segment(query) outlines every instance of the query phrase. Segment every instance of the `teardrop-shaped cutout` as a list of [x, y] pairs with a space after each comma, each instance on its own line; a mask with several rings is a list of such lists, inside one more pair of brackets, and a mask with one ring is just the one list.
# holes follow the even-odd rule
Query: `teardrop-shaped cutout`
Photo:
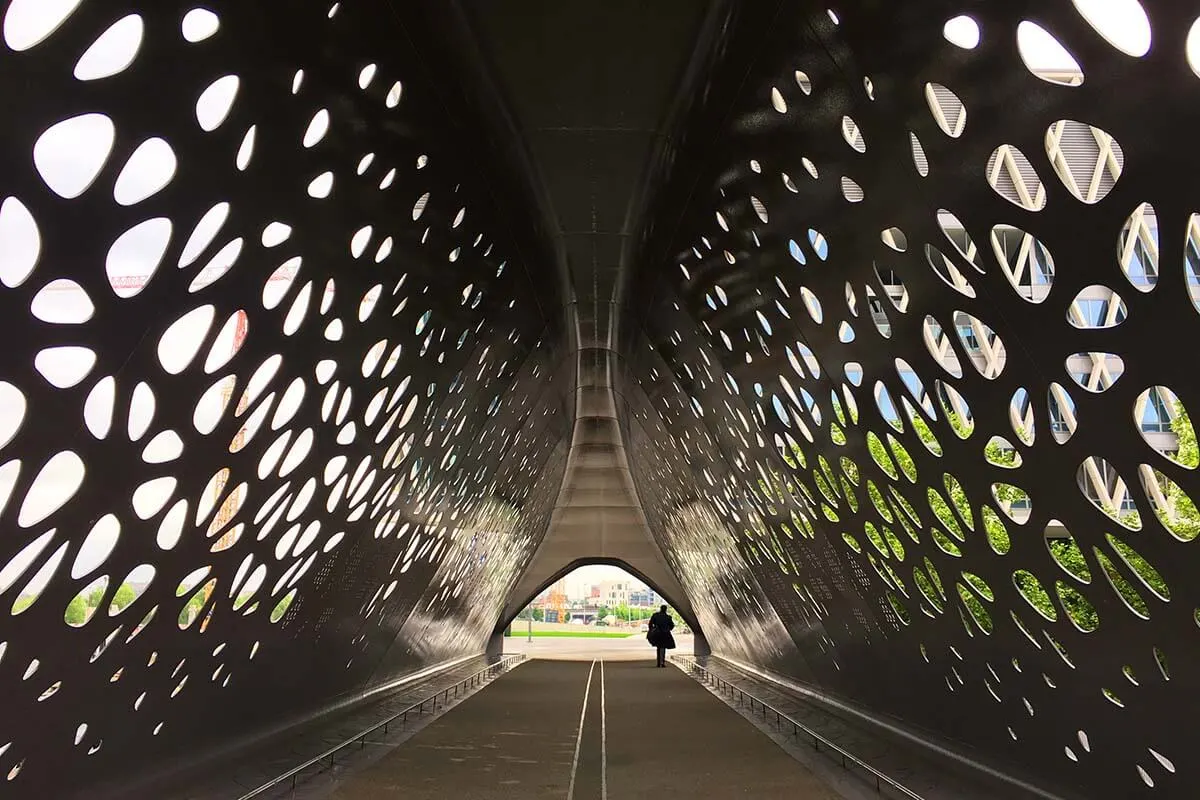
[[973, 49], [978, 46], [981, 38], [981, 33], [979, 25], [971, 16], [959, 15], [946, 21], [943, 27], [943, 37], [952, 44], [963, 49]]
[[64, 622], [73, 627], [82, 627], [93, 617], [97, 607], [102, 601], [107, 592], [110, 579], [108, 575], [99, 577], [88, 584], [70, 601], [64, 614]]
[[165, 430], [156, 435], [144, 448], [141, 457], [146, 463], [155, 464], [167, 463], [178, 458], [183, 453], [183, 441], [173, 430]]
[[139, 441], [149, 428], [152, 423], [156, 407], [156, 400], [153, 391], [146, 382], [139, 382], [135, 387], [132, 395], [127, 422], [127, 432], [131, 442]]
[[1006, 351], [1003, 340], [987, 325], [975, 316], [961, 311], [956, 311], [954, 315], [956, 331], [965, 350], [972, 356], [970, 361], [984, 378], [995, 379], [1003, 372], [1006, 362]]
[[1045, 189], [1037, 172], [1023, 152], [1014, 145], [1002, 144], [993, 151], [986, 166], [988, 183], [999, 196], [1019, 207], [1031, 211], [1039, 211], [1045, 207], [1046, 201]]
[[189, 266], [198, 259], [217, 236], [228, 217], [230, 210], [230, 204], [221, 201], [209, 209], [200, 219], [190, 235], [183, 249], [178, 266], [184, 268]]
[[867, 146], [861, 130], [855, 121], [849, 116], [842, 116], [841, 128], [842, 136], [852, 149], [859, 153], [865, 153]]
[[1028, 20], [1024, 20], [1017, 25], [1017, 39], [1018, 51], [1025, 66], [1034, 76], [1051, 83], [1076, 87], [1084, 82], [1084, 75], [1077, 61], [1055, 37], [1039, 25]]
[[937, 321], [930, 315], [926, 315], [923, 324], [923, 338], [927, 348], [934, 360], [952, 376], [956, 378], [961, 378], [963, 374], [961, 365], [957, 354], [951, 344], [950, 339]]
[[1084, 584], [1090, 584], [1092, 579], [1091, 572], [1084, 554], [1069, 531], [1060, 521], [1052, 519], [1048, 523], [1044, 531], [1044, 537], [1046, 545], [1054, 561], [1068, 574], [1076, 580]]
[[1029, 604], [1032, 608], [1049, 621], [1053, 622], [1057, 620], [1057, 611], [1047, 591], [1035, 575], [1025, 570], [1016, 570], [1013, 574], [1013, 583], [1021, 595]]
[[1127, 307], [1119, 294], [1105, 286], [1091, 285], [1080, 291], [1068, 309], [1067, 320], [1073, 327], [1085, 329], [1110, 328], [1121, 324], [1126, 319]]
[[1088, 204], [1094, 204], [1104, 199], [1114, 188], [1122, 173], [1124, 164], [1123, 152], [1118, 142], [1104, 130], [1075, 120], [1063, 119], [1050, 124], [1044, 138], [1046, 154], [1063, 184], [1076, 199]]
[[315, 178], [311, 181], [307, 189], [309, 196], [315, 199], [325, 199], [331, 194], [334, 182], [334, 176], [332, 172], [326, 171]]
[[1021, 229], [1010, 226], [994, 226], [991, 231], [990, 237], [994, 254], [1004, 273], [1014, 290], [1022, 299], [1035, 304], [1044, 301], [1049, 294], [1054, 282], [1055, 269], [1054, 260], [1049, 250], [1033, 235]]
[[1060, 602], [1070, 622], [1082, 633], [1094, 632], [1099, 627], [1099, 619], [1095, 608], [1085, 596], [1072, 586], [1059, 579], [1055, 584], [1056, 591]]
[[399, 104], [402, 94], [402, 82], [396, 81], [389, 90], [385, 98], [385, 104], [387, 108], [394, 108]]
[[1157, 520], [1172, 536], [1181, 541], [1191, 541], [1200, 535], [1200, 513], [1192, 499], [1178, 484], [1162, 473], [1143, 463], [1139, 468], [1139, 476], [1144, 493]]
[[771, 104], [775, 111], [781, 114], [786, 114], [788, 107], [786, 102], [778, 88], [772, 87], [770, 95]]
[[1200, 465], [1200, 457], [1197, 452], [1196, 435], [1186, 409], [1176, 394], [1167, 387], [1159, 385], [1141, 392], [1134, 405], [1134, 418], [1144, 441], [1165, 457], [1186, 468], [1193, 469]]
[[924, 250], [927, 262], [942, 281], [956, 291], [970, 298], [974, 298], [977, 294], [967, 278], [951, 259], [946, 256], [942, 251], [932, 245], [926, 244]]
[[[12, 557], [0, 570], [0, 594], [4, 593], [21, 578], [28, 568], [32, 565], [53, 539], [56, 531], [51, 530], [39, 536], [27, 544]], [[4, 650], [0, 650], [1, 655]]]
[[27, 403], [24, 393], [14, 385], [5, 381], [0, 381], [0, 450], [8, 445], [17, 434], [23, 424], [27, 408]]
[[1128, 55], [1138, 58], [1147, 54], [1151, 44], [1151, 27], [1148, 17], [1138, 0], [1072, 0], [1077, 11], [1110, 45]]
[[244, 245], [244, 240], [240, 237], [231, 241], [219, 250], [202, 269], [198, 271], [188, 289], [189, 293], [195, 293], [214, 283], [233, 267], [242, 252]]
[[157, 351], [160, 363], [169, 374], [179, 374], [187, 368], [197, 354], [212, 325], [215, 315], [215, 308], [211, 305], [205, 305], [188, 312], [178, 319], [164, 332], [159, 341]]
[[865, 194], [860, 185], [849, 177], [843, 176], [841, 180], [841, 187], [843, 196], [846, 201], [852, 203], [862, 202], [865, 198]]
[[1085, 352], [1071, 355], [1066, 359], [1065, 368], [1075, 382], [1087, 391], [1094, 393], [1102, 393], [1112, 387], [1124, 372], [1124, 363], [1121, 357], [1112, 353], [1096, 352]]
[[52, 126], [41, 134], [34, 146], [34, 163], [42, 179], [51, 190], [65, 199], [73, 199], [83, 194], [97, 178], [108, 160], [115, 138], [115, 125], [105, 114], [89, 113], [64, 120]]
[[316, 112], [307, 127], [303, 138], [302, 143], [305, 148], [311, 148], [320, 142], [324, 137], [328, 131], [330, 124], [330, 115], [327, 109], [322, 108]]
[[75, 281], [67, 279], [58, 279], [43, 287], [34, 298], [31, 304], [31, 311], [35, 317], [45, 322], [55, 324], [81, 324], [91, 318], [95, 309], [85, 290]]
[[14, 197], [6, 197], [0, 205], [0, 283], [9, 288], [15, 288], [21, 285], [29, 276], [37, 265], [41, 246], [41, 238], [36, 221], [23, 203]]
[[1144, 585], [1148, 589], [1164, 602], [1170, 602], [1170, 590], [1160, 573], [1142, 556], [1126, 543], [1111, 534], [1106, 534], [1106, 539], [1115, 552], [1130, 570]]
[[215, 382], [203, 393], [197, 402], [193, 417], [193, 425], [201, 435], [207, 435], [213, 432], [223, 416], [232, 398], [233, 393], [236, 387], [236, 376], [230, 375]]
[[1100, 551], [1098, 547], [1093, 547], [1093, 552], [1100, 565], [1102, 573], [1117, 596], [1130, 611], [1141, 619], [1150, 619], [1149, 607], [1142, 596], [1106, 554]]
[[977, 246], [959, 218], [951, 212], [945, 209], [939, 209], [937, 213], [938, 224], [943, 234], [963, 259], [978, 273], [984, 274], [985, 270], [980, 259]]
[[992, 436], [985, 446], [985, 458], [989, 464], [1007, 469], [1015, 469], [1021, 466], [1023, 462], [1022, 457], [1011, 442], [1001, 436]]
[[925, 83], [925, 97], [934, 120], [945, 134], [954, 138], [960, 137], [965, 129], [967, 111], [965, 106], [957, 95], [945, 86], [937, 83]]
[[927, 177], [929, 173], [929, 164], [927, 156], [919, 139], [915, 133], [909, 132], [910, 146], [914, 167], [921, 177]]
[[96, 383], [86, 399], [83, 413], [85, 424], [94, 437], [101, 440], [107, 437], [113, 418], [115, 402], [115, 381], [112, 376], [107, 376]]
[[156, 575], [156, 569], [151, 564], [141, 564], [133, 569], [118, 585], [111, 599], [108, 611], [109, 617], [118, 615], [131, 605], [144, 594]]
[[37, 525], [54, 514], [74, 496], [82, 485], [86, 471], [82, 460], [72, 451], [62, 451], [49, 458], [34, 479], [25, 496], [18, 518], [18, 524], [22, 529]]
[[216, 14], [206, 8], [194, 8], [184, 15], [181, 25], [181, 32], [187, 42], [196, 43], [207, 39], [214, 35], [219, 29], [220, 21]]
[[235, 357], [245, 342], [248, 335], [248, 317], [244, 311], [239, 310], [235, 312], [226, 320], [213, 342], [204, 365], [204, 372], [211, 374], [221, 369]]
[[90, 348], [73, 346], [64, 346], [44, 349], [38, 352], [34, 360], [35, 369], [52, 385], [61, 389], [71, 388], [86, 378], [96, 363], [97, 356]]
[[137, 224], [120, 235], [113, 243], [108, 252], [106, 260], [106, 272], [110, 285], [117, 296], [123, 298], [132, 297], [140, 293], [159, 267], [170, 241], [172, 233], [172, 223], [167, 217], [156, 217]]
[[140, 15], [132, 14], [117, 21], [98, 37], [79, 59], [74, 70], [75, 78], [82, 81], [88, 81], [106, 78], [124, 71], [134, 60], [140, 47], [144, 31], [144, 24]]
[[1159, 243], [1156, 214], [1153, 206], [1148, 203], [1141, 203], [1130, 215], [1123, 226], [1117, 242], [1117, 257], [1122, 270], [1128, 280], [1138, 291], [1149, 292], [1157, 285], [1159, 274]]
[[37, 45], [59, 28], [80, 4], [83, 0], [12, 0], [5, 14], [3, 30], [5, 43], [13, 50], [19, 52], [27, 50]]
[[159, 513], [171, 499], [178, 483], [174, 477], [161, 477], [145, 482], [136, 488], [132, 497], [132, 505], [138, 517], [143, 520], [149, 520]]
[[1073, 435], [1079, 424], [1075, 416], [1075, 402], [1065, 388], [1057, 382], [1052, 382], [1048, 390], [1047, 403], [1050, 431], [1057, 444], [1065, 444]]
[[156, 194], [167, 186], [174, 177], [177, 165], [177, 160], [173, 150], [165, 140], [155, 137], [145, 141], [134, 151], [118, 176], [114, 188], [114, 198], [119, 205], [128, 206], [134, 205]]
[[1113, 465], [1105, 459], [1097, 456], [1088, 456], [1079, 466], [1076, 477], [1079, 490], [1090, 503], [1107, 516], [1132, 530], [1141, 530], [1142, 524], [1131, 489]]
[[907, 238], [902, 230], [896, 227], [891, 227], [881, 232], [881, 239], [885, 245], [898, 252], [905, 252], [908, 247], [908, 243]]
[[116, 546], [122, 528], [119, 521], [113, 514], [106, 514], [95, 523], [81, 545], [72, 567], [71, 574], [72, 579], [80, 579], [90, 574], [103, 564]]
[[197, 101], [195, 110], [197, 121], [203, 131], [212, 132], [221, 126], [227, 118], [235, 101], [240, 84], [238, 75], [227, 75], [217, 79], [203, 91]]
[[186, 500], [178, 500], [163, 518], [157, 531], [156, 542], [159, 547], [164, 550], [172, 550], [181, 538], [184, 526], [187, 522], [188, 504]]
[[270, 622], [277, 623], [284, 615], [296, 597], [298, 589], [292, 589], [278, 602], [272, 611], [270, 617]]
[[[14, 601], [11, 612], [14, 616], [20, 614], [34, 604], [39, 598], [46, 587], [54, 576], [70, 545], [69, 542], [64, 542], [46, 561], [17, 595]], [[35, 658], [25, 676], [27, 680], [37, 668], [39, 662]]]

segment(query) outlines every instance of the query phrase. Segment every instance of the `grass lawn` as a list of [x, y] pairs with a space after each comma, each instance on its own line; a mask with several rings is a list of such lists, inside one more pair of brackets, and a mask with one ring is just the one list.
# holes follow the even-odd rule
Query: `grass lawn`
[[[535, 630], [531, 632], [534, 638], [545, 637], [570, 638], [627, 638], [635, 634], [629, 633], [586, 631], [541, 631]], [[513, 638], [526, 637], [530, 634], [526, 631], [514, 629], [508, 635]]]

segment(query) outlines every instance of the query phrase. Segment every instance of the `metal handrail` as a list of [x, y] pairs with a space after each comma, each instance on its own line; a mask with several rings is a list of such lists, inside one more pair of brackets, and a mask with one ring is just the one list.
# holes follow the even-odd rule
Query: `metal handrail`
[[445, 703], [449, 700], [451, 691], [456, 699], [461, 689], [476, 685], [526, 659], [525, 653], [503, 657], [495, 663], [420, 701], [409, 706], [367, 729], [313, 757], [241, 796], [238, 800], [250, 800], [290, 779], [294, 790], [298, 774], [328, 758], [332, 768], [337, 752], [357, 742], [363, 748], [367, 737], [381, 729], [386, 734], [391, 724], [400, 719], [403, 724], [411, 713], [424, 714], [427, 703], [432, 705], [432, 711], [436, 711], [439, 697]]
[[698, 663], [693, 656], [673, 656], [672, 661], [678, 663], [687, 663], [693, 671], [702, 673], [704, 682], [715, 686], [719, 691], [727, 692], [732, 699], [736, 691], [739, 707], [748, 700], [753, 715], [756, 703], [761, 710], [762, 718], [766, 721], [769, 712], [774, 714], [777, 727], [782, 728], [785, 721], [793, 727], [793, 737], [799, 737], [800, 731], [812, 738], [814, 750], [820, 750], [820, 744], [841, 756], [842, 768], [848, 768], [847, 761], [852, 762], [875, 777], [877, 793], [882, 790], [882, 784], [886, 784], [911, 800], [925, 800], [922, 796], [917, 794], [905, 786], [839, 746], [820, 734], [771, 705], [725, 680]]

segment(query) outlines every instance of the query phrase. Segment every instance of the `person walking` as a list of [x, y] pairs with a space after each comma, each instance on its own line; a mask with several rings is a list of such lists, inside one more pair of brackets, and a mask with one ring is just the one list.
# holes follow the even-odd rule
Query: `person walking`
[[657, 654], [657, 667], [662, 668], [666, 666], [665, 661], [666, 650], [675, 649], [676, 645], [671, 631], [674, 626], [674, 621], [667, 612], [667, 605], [662, 605], [659, 611], [652, 615], [649, 621], [647, 639], [650, 644], [656, 648]]

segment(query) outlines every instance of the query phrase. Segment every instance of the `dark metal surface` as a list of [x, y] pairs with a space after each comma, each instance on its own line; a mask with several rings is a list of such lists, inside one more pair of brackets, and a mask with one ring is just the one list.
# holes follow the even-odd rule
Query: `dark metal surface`
[[[558, 367], [557, 280], [543, 259], [527, 264], [514, 244], [521, 206], [501, 210], [477, 162], [485, 132], [455, 123], [446, 75], [418, 56], [405, 21], [388, 2], [208, 3], [220, 26], [203, 40], [185, 19], [195, 4], [173, 2], [40, 3], [4, 3], [5, 47], [0, 53], [0, 93], [6, 109], [0, 140], [0, 200], [4, 200], [1, 379], [6, 401], [0, 468], [8, 479], [1, 494], [0, 794], [23, 797], [128, 796], [121, 787], [146, 772], [169, 771], [244, 737], [361, 694], [397, 676], [482, 649], [507, 594], [544, 531], [561, 477], [569, 428]], [[114, 201], [114, 185], [135, 148], [154, 136], [166, 141], [178, 164], [164, 189], [128, 206]], [[132, 13], [144, 27], [132, 61], [114, 75], [86, 81], [73, 76], [75, 62], [109, 26]], [[170, 220], [170, 238], [158, 263], [137, 250], [142, 272], [107, 255], [122, 232], [155, 217]], [[102, 135], [59, 146], [39, 142], [47, 128], [85, 113], [106, 115], [117, 133], [107, 156]], [[218, 126], [198, 104], [207, 87], [227, 74], [240, 79], [233, 104]], [[222, 201], [231, 205], [224, 225], [195, 258], [180, 258], [201, 217]], [[56, 166], [77, 182], [95, 159], [104, 164], [85, 191], [67, 200], [42, 175]], [[108, 575], [97, 610], [77, 628], [64, 621], [70, 602]], [[66, 20], [37, 44], [20, 39], [22, 16], [44, 22], [58, 11]], [[39, 320], [39, 292], [60, 278], [78, 283], [62, 302]], [[59, 370], [86, 372], [69, 387], [42, 353], [65, 346], [89, 349], [60, 359]], [[234, 239], [243, 247], [227, 273], [205, 265]], [[264, 245], [264, 229], [276, 221], [291, 227], [285, 242]], [[328, 131], [306, 147], [311, 119], [327, 109]], [[31, 272], [12, 262], [37, 239], [41, 248]], [[178, 437], [182, 452], [146, 447], [166, 431]], [[244, 343], [218, 333], [243, 312]], [[89, 318], [65, 322], [83, 293], [93, 309]], [[327, 197], [309, 184], [328, 170], [334, 179]], [[282, 292], [277, 268], [289, 262], [296, 275]], [[237, 165], [249, 129], [256, 137], [248, 163]], [[129, 573], [135, 601], [115, 597]], [[202, 321], [168, 331], [196, 308]], [[110, 45], [106, 65], [120, 65], [121, 47]], [[151, 181], [163, 160], [136, 169]], [[180, 613], [199, 591], [198, 614]], [[16, 201], [37, 227], [34, 240]]]
[[[717, 135], [675, 154], [676, 180], [648, 226], [641, 272], [631, 283], [641, 310], [627, 329], [624, 418], [638, 492], [715, 652], [754, 663], [955, 743], [963, 751], [1050, 790], [1078, 797], [1189, 797], [1200, 783], [1189, 761], [1200, 652], [1193, 529], [1161, 520], [1148, 469], [1175, 481], [1174, 498], [1200, 491], [1194, 471], [1176, 463], [1139, 430], [1138, 395], [1155, 384], [1169, 387], [1189, 410], [1200, 401], [1195, 364], [1180, 348], [1198, 328], [1183, 254], [1195, 193], [1197, 78], [1185, 57], [1185, 36], [1197, 14], [1195, 4], [1145, 1], [1153, 40], [1144, 57], [1119, 52], [1067, 1], [1050, 3], [841, 2], [823, 6], [786, 2], [767, 36], [728, 39], [728, 68], [746, 79], [730, 106], [694, 109], [692, 120], [722, 120]], [[1111, 188], [1082, 203], [1059, 177], [1046, 148], [1047, 130], [1060, 119], [1078, 120], [1110, 133], [1123, 149], [1123, 170]], [[988, 241], [998, 223], [1031, 231], [1053, 255], [1055, 271], [1048, 297], [1033, 304], [1013, 286]], [[954, 376], [927, 347], [923, 320], [930, 314], [948, 327], [956, 309], [976, 316], [1003, 342], [1007, 357], [986, 377], [960, 340], [952, 343], [962, 374]], [[1034, 20], [1060, 40], [1083, 68], [1082, 86], [1054, 84], [1025, 69], [1015, 33], [1022, 19]], [[1157, 211], [1158, 281], [1131, 285], [1117, 260], [1125, 220], [1145, 201]], [[1021, 148], [1044, 186], [1044, 210], [1025, 209], [988, 184], [989, 155], [1003, 143]], [[1088, 457], [1104, 458], [1124, 478], [1139, 516], [1106, 514], [1085, 497], [1079, 471]], [[1129, 309], [1124, 323], [1105, 329], [1069, 325], [1071, 300], [1092, 283], [1117, 289]], [[1125, 372], [1086, 391], [1073, 380], [1064, 362], [1080, 351], [1118, 354]], [[965, 130], [949, 137], [931, 113], [925, 83], [948, 86], [968, 110]], [[1072, 433], [1051, 429], [1046, 398], [1056, 382], [1073, 397], [1079, 426]], [[979, 249], [972, 264], [939, 227], [939, 208], [956, 214]], [[975, 49], [956, 46], [943, 37], [944, 22], [966, 12], [983, 34]], [[1047, 546], [1067, 529], [1088, 570], [1060, 568]], [[938, 384], [960, 392], [974, 430], [954, 432]], [[961, 292], [931, 267], [926, 243], [945, 253], [972, 288]], [[984, 459], [993, 435], [1013, 443], [1023, 463], [1012, 470]], [[894, 270], [909, 292], [905, 311], [889, 300], [875, 268]], [[1004, 514], [1005, 483], [1022, 488], [1033, 501], [1028, 517]], [[916, 469], [910, 477], [872, 459], [869, 434], [892, 463], [903, 446]], [[1046, 618], [1020, 592], [1024, 569], [1046, 587]], [[1020, 388], [1032, 399], [1032, 434], [1010, 416], [1010, 401]], [[900, 412], [895, 430], [876, 401], [883, 386]], [[843, 115], [853, 118], [866, 144], [864, 153], [843, 135]], [[880, 234], [895, 226], [907, 236], [907, 250], [889, 247]], [[914, 163], [910, 133], [919, 139], [929, 164], [925, 178]], [[1085, 633], [1070, 616], [1090, 607], [1099, 626]], [[875, 325], [868, 290], [881, 302], [891, 330]], [[845, 176], [857, 183], [866, 199], [852, 203], [842, 194]], [[911, 369], [927, 392], [910, 392], [898, 372]], [[933, 434], [918, 436], [904, 399]], [[1120, 543], [1136, 550], [1163, 578], [1154, 578]]]
[[[661, 4], [534, 3], [507, 17], [504, 3], [208, 2], [212, 14], [175, 0], [8, 0], [0, 52], [0, 333], [0, 794], [22, 797], [127, 796], [131, 781], [166, 776], [241, 741], [355, 698], [397, 677], [481, 649], [551, 526], [551, 511], [591, 492], [619, 505], [626, 534], [653, 533], [714, 651], [818, 687], [1066, 797], [1189, 797], [1200, 792], [1189, 762], [1200, 659], [1192, 528], [1172, 517], [1200, 485], [1134, 417], [1145, 389], [1166, 385], [1189, 409], [1200, 405], [1200, 382], [1186, 350], [1198, 323], [1185, 247], [1194, 221], [1200, 81], [1184, 55], [1194, 4], [1146, 0], [1152, 42], [1143, 56], [1117, 51], [1071, 2], [796, 2]], [[1054, 256], [1053, 284], [1030, 297], [990, 245], [996, 224], [1027, 230]], [[1025, 68], [1015, 32], [1033, 19], [1074, 54], [1085, 79], [1055, 84]], [[1089, 124], [1120, 143], [1093, 174], [1061, 171], [1058, 120]], [[1153, 203], [1158, 280], [1131, 284], [1122, 269], [1128, 220]], [[1126, 315], [1111, 328], [1068, 323], [1074, 298], [1098, 284], [1120, 291]], [[1130, 507], [1107, 515], [1080, 490], [1101, 459], [1126, 482]], [[548, 16], [577, 38], [593, 31], [600, 46], [524, 50], [527, 27]], [[951, 332], [961, 311], [1002, 358], [973, 356], [964, 338], [941, 345], [926, 319]], [[1022, 201], [1012, 175], [991, 168], [1017, 147], [1042, 193]], [[942, 25], [968, 13], [982, 32], [973, 48], [950, 43]], [[1069, 571], [1053, 558], [1046, 538], [1072, 536], [1079, 557]], [[1071, 396], [1077, 425], [1051, 424], [1049, 394]], [[965, 128], [937, 119], [948, 90], [968, 109]], [[1012, 469], [984, 457], [999, 436], [1022, 458]], [[608, 478], [567, 468], [601, 447]], [[1088, 390], [1073, 375], [1075, 353], [1094, 353]], [[1029, 494], [1031, 510], [1010, 515], [1013, 486]], [[587, 512], [561, 526], [583, 536]]]

